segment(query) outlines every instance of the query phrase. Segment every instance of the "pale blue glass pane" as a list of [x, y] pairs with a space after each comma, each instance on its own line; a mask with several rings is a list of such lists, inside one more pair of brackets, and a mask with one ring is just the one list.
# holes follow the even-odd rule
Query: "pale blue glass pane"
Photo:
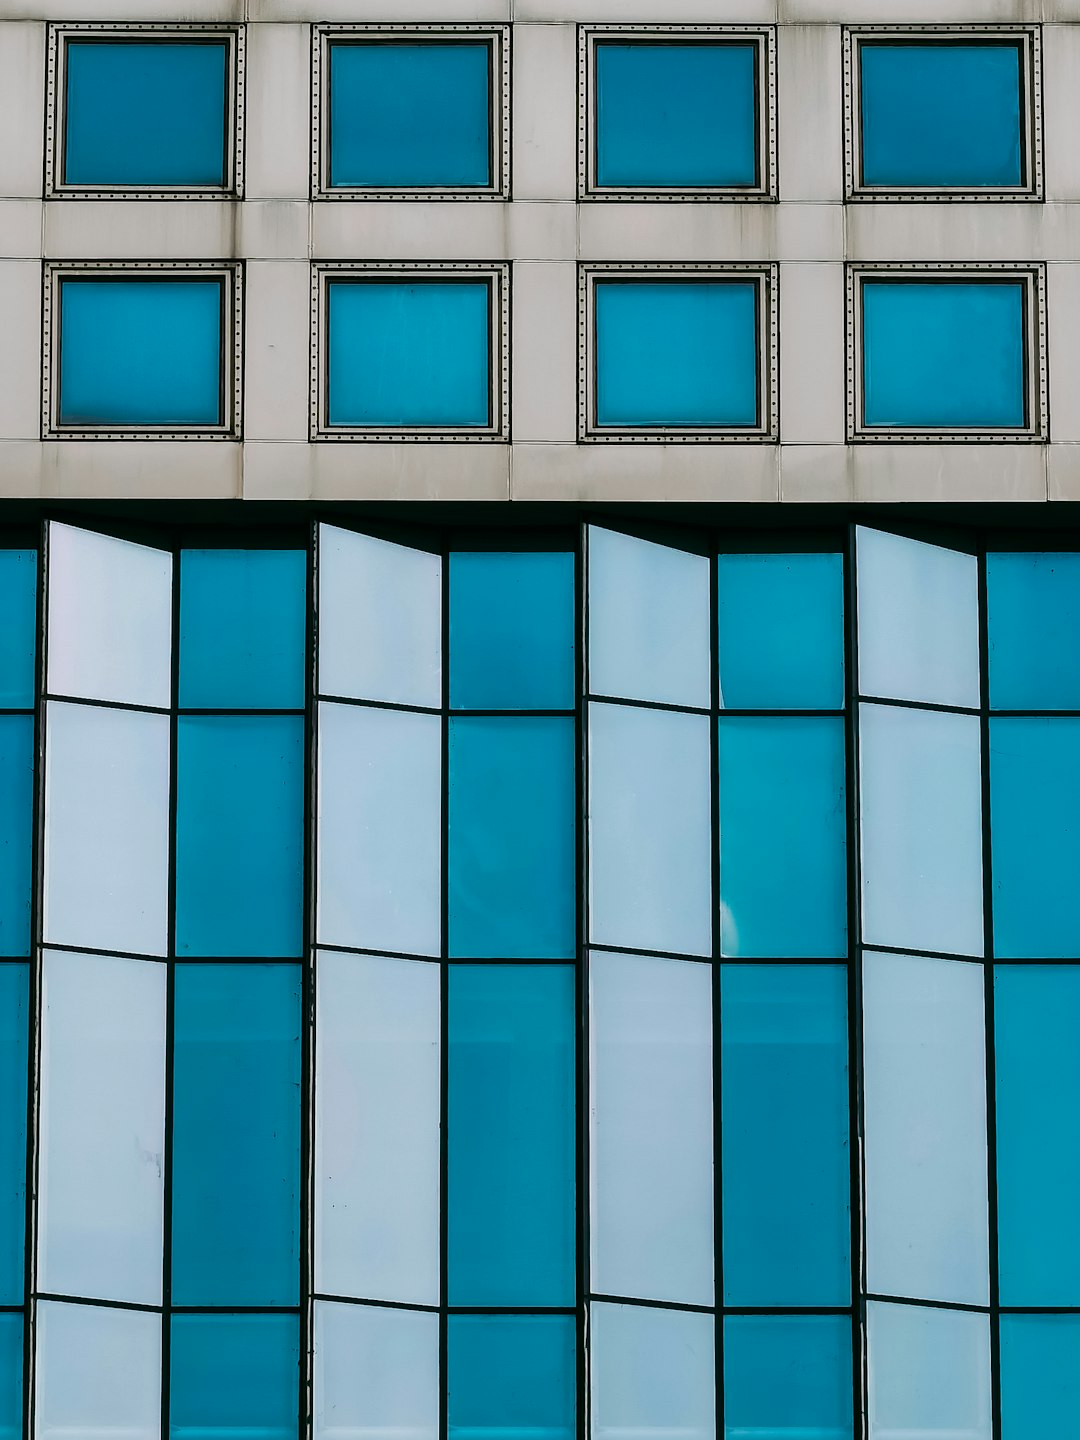
[[30, 943], [31, 870], [33, 809], [34, 721], [32, 715], [0, 715], [0, 955], [24, 955], [29, 953]]
[[451, 1306], [571, 1306], [575, 1300], [575, 1068], [574, 973], [571, 966], [454, 966], [450, 967], [448, 1006], [448, 1296]]
[[769, 708], [842, 709], [844, 702], [843, 560], [839, 554], [733, 554], [718, 556], [717, 584], [720, 705], [729, 708]]
[[330, 100], [329, 161], [330, 183], [333, 187], [432, 188], [491, 185], [491, 42], [363, 43], [344, 41], [330, 44]]
[[0, 654], [0, 705], [7, 707], [30, 708], [34, 705], [36, 634], [37, 552], [33, 550], [0, 550]]
[[172, 1316], [170, 1364], [170, 1440], [286, 1440], [297, 1435], [299, 1374], [299, 1321], [296, 1315], [253, 1314], [183, 1315]]
[[0, 1440], [20, 1440], [22, 1433], [23, 1348], [23, 1318], [21, 1314], [0, 1314]]
[[594, 1303], [590, 1307], [590, 1388], [592, 1407], [592, 1436], [604, 1440], [713, 1440], [715, 1433], [716, 1352], [713, 1315], [638, 1305]]
[[181, 716], [177, 725], [176, 944], [177, 954], [219, 956], [299, 956], [302, 942], [303, 851], [303, 716]]
[[1025, 288], [1019, 281], [955, 281], [867, 280], [862, 283], [863, 423], [868, 427], [909, 427], [925, 429], [980, 428], [1022, 429], [1027, 423], [1025, 385]]
[[862, 42], [859, 46], [861, 97], [862, 184], [898, 187], [1009, 187], [1023, 184], [1021, 153], [1021, 45], [1010, 41], [968, 44], [923, 42]]
[[994, 941], [997, 958], [1069, 958], [1080, 954], [1080, 908], [1076, 903], [1076, 878], [1080, 864], [1080, 720], [1069, 718], [1015, 718], [991, 720], [990, 763]]
[[1080, 555], [1063, 553], [1032, 554], [1016, 553], [989, 553], [986, 558], [990, 704], [996, 709], [1080, 709]]
[[986, 1314], [871, 1301], [867, 1308], [870, 1440], [968, 1440], [991, 1440], [990, 1323]]
[[19, 1305], [23, 1304], [27, 1076], [28, 968], [26, 964], [5, 964], [0, 967], [0, 1304]]
[[842, 1440], [853, 1435], [852, 1340], [851, 1320], [843, 1315], [753, 1316], [727, 1316], [724, 1321], [724, 1387], [726, 1440]]
[[328, 285], [328, 421], [331, 426], [404, 427], [487, 427], [491, 417], [490, 377], [491, 359], [490, 320], [491, 286], [487, 280], [430, 281], [426, 280], [335, 280]]
[[764, 957], [838, 957], [847, 954], [847, 890], [844, 723], [841, 718], [730, 717], [719, 721], [720, 869], [721, 941], [723, 954]]
[[159, 280], [129, 278], [113, 280], [62, 280], [60, 287], [59, 423], [72, 426], [216, 426], [222, 422], [222, 282], [218, 280]]
[[573, 1315], [450, 1315], [448, 1325], [448, 1424], [450, 1440], [571, 1440], [575, 1432], [576, 1326]]
[[306, 604], [306, 554], [299, 550], [185, 550], [181, 552], [179, 701], [182, 708], [302, 708], [304, 704]]
[[1011, 1306], [1080, 1306], [1080, 1236], [1075, 1218], [1080, 1210], [1080, 1138], [1075, 1121], [1080, 1102], [1080, 966], [997, 966], [995, 974], [995, 1036], [999, 1261], [1001, 1304]]
[[575, 954], [576, 936], [574, 721], [569, 717], [454, 717], [449, 723], [448, 915], [450, 956], [485, 958], [570, 958]]
[[222, 186], [226, 179], [226, 82], [229, 46], [224, 39], [187, 42], [164, 40], [110, 42], [72, 39], [67, 42], [63, 182], [70, 185]]
[[574, 556], [570, 553], [454, 553], [449, 557], [449, 590], [450, 706], [458, 709], [572, 709], [575, 702], [575, 621]]
[[596, 115], [596, 179], [599, 186], [650, 188], [747, 187], [758, 184], [757, 46], [753, 43], [597, 43], [595, 57]]
[[1002, 1440], [1042, 1440], [1051, 1436], [1066, 1436], [1075, 1431], [1080, 1413], [1080, 1315], [1001, 1315], [1000, 1324]]
[[740, 1306], [846, 1305], [850, 1299], [848, 1105], [846, 970], [838, 966], [724, 966], [721, 971], [724, 1294], [726, 1304]]
[[750, 280], [692, 280], [688, 281], [600, 280], [595, 283], [596, 366], [596, 420], [600, 426], [753, 427], [759, 423], [758, 330], [758, 283]]
[[299, 1281], [301, 1014], [301, 971], [299, 965], [186, 964], [175, 967], [172, 1212], [172, 1299], [179, 1305], [296, 1305]]

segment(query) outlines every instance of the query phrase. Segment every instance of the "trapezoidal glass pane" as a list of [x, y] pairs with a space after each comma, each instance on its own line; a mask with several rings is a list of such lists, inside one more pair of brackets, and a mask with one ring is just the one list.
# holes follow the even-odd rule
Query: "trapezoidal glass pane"
[[986, 1314], [909, 1305], [872, 1302], [867, 1305], [870, 1440], [991, 1440], [990, 1320]]
[[134, 1440], [161, 1440], [161, 1315], [156, 1313], [40, 1300], [36, 1308], [35, 1433], [37, 1440], [102, 1440], [106, 1436]]
[[439, 1432], [439, 1316], [434, 1313], [315, 1300], [314, 1309], [314, 1440], [436, 1440]]
[[598, 1440], [713, 1440], [716, 1431], [715, 1372], [716, 1351], [713, 1315], [696, 1312], [594, 1302], [589, 1308], [590, 1343], [591, 1434]]

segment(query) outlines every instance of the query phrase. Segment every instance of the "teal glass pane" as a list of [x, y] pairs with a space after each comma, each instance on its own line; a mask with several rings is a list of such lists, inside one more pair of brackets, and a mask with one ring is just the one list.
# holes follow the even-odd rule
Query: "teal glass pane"
[[846, 971], [842, 966], [727, 965], [721, 971], [723, 1246], [724, 1301], [730, 1306], [843, 1306], [850, 1300], [848, 1103]]
[[491, 424], [491, 350], [490, 327], [491, 285], [485, 280], [436, 281], [338, 280], [328, 284], [328, 423], [332, 426], [408, 428], [456, 427], [483, 428]]
[[600, 426], [753, 427], [759, 423], [758, 332], [758, 283], [740, 280], [694, 280], [684, 281], [602, 280], [595, 283], [596, 375], [596, 421]]
[[492, 49], [490, 41], [410, 43], [337, 41], [329, 46], [330, 94], [329, 165], [331, 187], [421, 188], [487, 186], [492, 184], [491, 89]]
[[299, 1406], [299, 1319], [295, 1314], [184, 1314], [171, 1317], [169, 1428], [171, 1440], [289, 1440], [297, 1435]]
[[575, 1302], [575, 1032], [574, 972], [571, 966], [451, 966], [448, 976], [448, 1302], [453, 1306], [572, 1306]]
[[864, 425], [868, 427], [909, 427], [926, 429], [981, 428], [1022, 429], [1027, 423], [1025, 385], [1025, 308], [1023, 284], [1015, 281], [947, 281], [869, 280], [862, 282]]
[[1022, 185], [1021, 65], [1022, 47], [1012, 40], [969, 43], [891, 40], [859, 44], [861, 96], [861, 178], [864, 185], [894, 187], [1002, 188]]
[[727, 717], [719, 720], [721, 953], [749, 957], [843, 957], [847, 950], [847, 891], [844, 721], [840, 717]]
[[60, 284], [59, 424], [71, 426], [217, 426], [223, 421], [222, 370], [223, 281], [217, 280], [124, 278], [115, 280], [65, 279]]
[[1080, 1315], [1013, 1315], [1000, 1316], [1001, 1418], [1001, 1440], [1043, 1440], [1050, 1436], [1066, 1436], [1075, 1431], [1080, 1410]]
[[145, 41], [68, 40], [66, 47], [66, 88], [63, 145], [63, 182], [75, 186], [143, 186], [221, 187], [226, 183], [228, 42], [223, 39], [180, 41], [157, 38]]
[[573, 709], [575, 701], [575, 633], [574, 555], [570, 553], [451, 553], [449, 564], [450, 705], [458, 709]]
[[995, 1057], [997, 1110], [998, 1242], [1000, 1298], [1003, 1306], [1080, 1306], [1080, 1235], [1075, 1218], [1080, 1210], [1080, 1139], [1075, 1120], [1080, 1104], [1080, 966], [1000, 966], [995, 970]]
[[291, 964], [180, 964], [175, 970], [172, 1198], [172, 1298], [175, 1305], [296, 1305], [299, 1292], [301, 1013], [301, 968]]
[[185, 550], [181, 552], [179, 704], [184, 708], [304, 708], [305, 690], [306, 554], [299, 550]]
[[[0, 966], [0, 1305], [22, 1305], [24, 1300], [25, 1182], [28, 1043], [28, 964], [9, 963]], [[4, 1384], [0, 1378], [0, 1436], [5, 1412], [3, 1404]], [[3, 1357], [0, 1353], [0, 1377], [4, 1370]]]
[[450, 1315], [448, 1323], [448, 1430], [451, 1440], [572, 1440], [575, 1432], [576, 1345], [573, 1315]]
[[0, 1440], [21, 1440], [22, 1433], [23, 1361], [23, 1318], [21, 1314], [0, 1314]]
[[1080, 870], [1080, 720], [1069, 718], [1008, 717], [990, 720], [990, 768], [994, 951], [998, 958], [1070, 958], [1080, 954], [1080, 908], [1076, 903], [1076, 878]]
[[757, 44], [713, 42], [625, 43], [598, 41], [595, 56], [596, 181], [599, 186], [646, 188], [753, 187], [759, 183], [757, 70]]
[[554, 717], [456, 717], [449, 721], [448, 912], [449, 952], [452, 957], [537, 959], [573, 958], [576, 949], [575, 810], [574, 719]]
[[32, 708], [35, 702], [37, 552], [33, 550], [0, 550], [0, 660], [0, 707]]
[[839, 554], [779, 554], [720, 554], [717, 565], [718, 644], [721, 707], [773, 709], [843, 709], [844, 702], [843, 561]]
[[303, 716], [181, 716], [177, 725], [176, 948], [179, 955], [234, 956], [294, 956], [302, 953], [304, 726]]
[[990, 705], [999, 709], [1080, 709], [1080, 555], [1064, 553], [988, 553], [986, 559]]
[[29, 955], [32, 875], [33, 785], [34, 755], [34, 717], [28, 714], [0, 715], [0, 955]]
[[829, 1315], [769, 1316], [728, 1315], [724, 1321], [724, 1387], [726, 1440], [849, 1440], [853, 1433], [851, 1322], [847, 1317]]

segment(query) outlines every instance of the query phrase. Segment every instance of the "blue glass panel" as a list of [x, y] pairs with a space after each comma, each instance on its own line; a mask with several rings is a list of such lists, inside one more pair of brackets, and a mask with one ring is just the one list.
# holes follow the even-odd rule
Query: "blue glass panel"
[[21, 1314], [0, 1314], [0, 1440], [21, 1440], [22, 1432], [23, 1353], [23, 1318]]
[[576, 942], [574, 721], [568, 717], [469, 717], [449, 720], [448, 916], [450, 956], [482, 958], [573, 958]]
[[986, 556], [990, 704], [996, 709], [1080, 709], [1080, 555], [1064, 553], [991, 553]]
[[764, 957], [840, 957], [847, 953], [847, 897], [844, 721], [840, 718], [730, 717], [719, 721], [721, 943], [723, 954]]
[[498, 709], [573, 709], [575, 699], [575, 623], [574, 556], [569, 553], [455, 553], [450, 556], [449, 581], [450, 703], [453, 708]]
[[172, 1299], [178, 1305], [294, 1305], [298, 1302], [299, 1248], [301, 1027], [301, 970], [298, 964], [182, 964], [175, 971], [172, 1202]]
[[723, 1278], [725, 1303], [734, 1306], [835, 1306], [849, 1303], [849, 1192], [846, 970], [839, 966], [724, 966], [721, 973], [722, 1071]]
[[176, 950], [181, 955], [236, 956], [299, 956], [302, 947], [304, 728], [302, 716], [180, 716], [178, 723], [176, 852]]
[[599, 43], [595, 55], [596, 115], [596, 179], [599, 186], [651, 188], [751, 187], [758, 183], [757, 45], [750, 43]]
[[864, 423], [867, 427], [966, 428], [1023, 428], [1026, 423], [1025, 376], [1025, 311], [1023, 284], [1013, 281], [947, 281], [869, 280], [862, 283]]
[[[22, 1305], [24, 1298], [25, 1165], [26, 1153], [28, 992], [28, 968], [26, 964], [9, 963], [0, 966], [0, 1305]], [[0, 1398], [5, 1393], [0, 1378]], [[0, 1401], [0, 1418], [5, 1413]], [[4, 1367], [0, 1357], [0, 1373]]]
[[596, 420], [601, 426], [650, 426], [755, 427], [759, 419], [758, 339], [758, 285], [751, 281], [596, 281]]
[[185, 1313], [171, 1318], [170, 1385], [170, 1440], [288, 1440], [298, 1434], [299, 1322], [297, 1315], [251, 1314], [194, 1315]]
[[490, 323], [491, 287], [486, 280], [436, 281], [347, 281], [332, 281], [328, 287], [328, 421], [331, 426], [404, 427], [486, 427], [491, 421], [490, 370]]
[[718, 645], [721, 705], [730, 708], [774, 708], [841, 709], [844, 701], [843, 561], [839, 554], [735, 554], [718, 556]]
[[998, 718], [991, 720], [990, 769], [994, 941], [997, 958], [1069, 958], [1080, 954], [1080, 910], [1076, 903], [1076, 878], [1080, 870], [1080, 719]]
[[1080, 1236], [1075, 1219], [1080, 1208], [1080, 1139], [1075, 1120], [1080, 1104], [1080, 966], [997, 966], [995, 973], [995, 999], [999, 1269], [1001, 1304], [1011, 1306], [1080, 1306]]
[[330, 98], [329, 167], [331, 187], [414, 188], [484, 186], [491, 185], [491, 43], [482, 41], [445, 43], [337, 42], [330, 45]]
[[842, 1440], [853, 1435], [852, 1396], [851, 1321], [845, 1316], [744, 1316], [727, 1316], [724, 1321], [724, 1369], [725, 1435], [728, 1440]]
[[450, 1315], [448, 1325], [448, 1427], [451, 1440], [571, 1440], [575, 1432], [576, 1390], [575, 1317], [567, 1316]]
[[571, 966], [454, 966], [450, 967], [448, 1003], [448, 1296], [451, 1306], [570, 1306], [575, 1302], [575, 1046], [574, 973]]
[[33, 550], [0, 550], [0, 665], [0, 707], [29, 708], [34, 705], [35, 689], [37, 552]]
[[1012, 41], [969, 44], [890, 41], [860, 44], [862, 147], [862, 184], [899, 187], [1009, 187], [1023, 184], [1021, 149], [1021, 47]]
[[127, 278], [114, 280], [63, 280], [60, 285], [59, 422], [71, 426], [214, 426], [222, 423], [222, 326], [223, 282], [216, 280], [158, 280]]
[[229, 46], [225, 40], [174, 41], [162, 40], [113, 42], [71, 39], [67, 42], [63, 180], [70, 185], [222, 186], [226, 181], [226, 85]]
[[1002, 1440], [1044, 1440], [1051, 1436], [1066, 1436], [1075, 1431], [1080, 1410], [1080, 1315], [1001, 1315], [1000, 1324]]
[[302, 708], [304, 704], [306, 603], [306, 556], [303, 551], [245, 550], [186, 550], [181, 552], [179, 705], [187, 708]]
[[32, 851], [34, 738], [34, 720], [32, 714], [0, 715], [0, 955], [27, 955], [30, 949], [31, 873]]

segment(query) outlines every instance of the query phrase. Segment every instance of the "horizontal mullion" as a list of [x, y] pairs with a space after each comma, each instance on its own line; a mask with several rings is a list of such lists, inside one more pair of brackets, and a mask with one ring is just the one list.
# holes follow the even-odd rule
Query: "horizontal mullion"
[[335, 1303], [439, 1315], [440, 1311], [439, 1305], [427, 1305], [414, 1302], [407, 1302], [349, 1296], [318, 1291], [313, 1291], [312, 1298], [315, 1302]]
[[872, 704], [895, 708], [929, 712], [975, 716], [980, 716], [983, 712], [979, 706], [964, 706], [922, 701], [916, 701], [898, 698], [859, 694], [856, 698], [859, 705]]
[[144, 713], [168, 716], [173, 713], [171, 707], [114, 701], [42, 691], [42, 700], [47, 703], [52, 702], [137, 713]]
[[947, 1301], [890, 1295], [871, 1292], [867, 1292], [864, 1298], [869, 1302], [896, 1304], [914, 1307], [948, 1311], [957, 1311], [987, 1315], [991, 1314], [992, 1306], [961, 1302]]

